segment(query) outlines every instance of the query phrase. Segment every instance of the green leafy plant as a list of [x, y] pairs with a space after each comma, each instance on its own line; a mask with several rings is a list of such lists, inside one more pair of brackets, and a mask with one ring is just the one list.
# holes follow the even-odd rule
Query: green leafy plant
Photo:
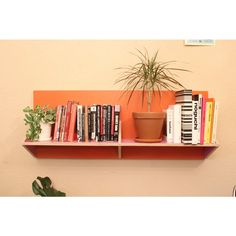
[[39, 139], [39, 134], [41, 133], [41, 129], [40, 122], [43, 122], [51, 124], [55, 123], [56, 115], [56, 110], [54, 109], [49, 109], [48, 106], [44, 106], [42, 107], [38, 105], [33, 109], [28, 106], [22, 110], [25, 112], [25, 116], [24, 121], [25, 121], [25, 125], [29, 125], [29, 129], [28, 129], [26, 134], [26, 138], [33, 141]]
[[[37, 179], [33, 181], [32, 185], [32, 189], [35, 195], [38, 195], [44, 197], [48, 197], [46, 196], [53, 197], [60, 196], [62, 197], [67, 195], [63, 192], [59, 191], [54, 188], [53, 188], [51, 179], [48, 177], [37, 177]], [[39, 180], [39, 183], [36, 181]]]
[[176, 61], [172, 61], [162, 62], [157, 60], [158, 52], [157, 50], [153, 57], [149, 56], [148, 52], [145, 48], [145, 52], [141, 52], [139, 49], [137, 54], [133, 54], [140, 60], [135, 64], [133, 66], [129, 66], [116, 68], [122, 70], [120, 77], [114, 83], [123, 83], [123, 87], [124, 91], [123, 94], [127, 92], [130, 93], [128, 100], [128, 104], [133, 94], [134, 90], [142, 90], [142, 105], [146, 96], [148, 112], [152, 111], [151, 110], [151, 105], [153, 97], [157, 91], [161, 100], [161, 90], [168, 90], [173, 91], [179, 87], [184, 88], [182, 84], [176, 80], [177, 75], [174, 73], [177, 71], [191, 72], [190, 71], [182, 68], [177, 68], [170, 65]]

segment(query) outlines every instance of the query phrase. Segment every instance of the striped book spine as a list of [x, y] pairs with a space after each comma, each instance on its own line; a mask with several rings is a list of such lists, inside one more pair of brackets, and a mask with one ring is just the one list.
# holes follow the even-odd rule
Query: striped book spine
[[192, 90], [180, 90], [182, 91], [178, 91], [175, 93], [176, 99], [176, 104], [180, 104], [181, 106], [181, 139], [182, 143], [187, 144], [192, 144], [192, 109]]

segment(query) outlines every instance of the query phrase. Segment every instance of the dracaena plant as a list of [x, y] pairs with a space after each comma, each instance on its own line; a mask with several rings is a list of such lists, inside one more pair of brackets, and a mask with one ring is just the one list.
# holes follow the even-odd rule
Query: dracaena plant
[[55, 109], [51, 109], [46, 106], [41, 107], [41, 106], [38, 105], [34, 108], [30, 108], [28, 105], [27, 107], [23, 109], [23, 111], [25, 114], [25, 119], [24, 117], [25, 125], [29, 125], [29, 129], [28, 129], [26, 134], [26, 138], [33, 141], [33, 140], [37, 140], [39, 139], [39, 135], [41, 132], [41, 127], [40, 122], [48, 123], [51, 124], [55, 123], [56, 115], [56, 111]]
[[58, 196], [62, 197], [67, 195], [63, 192], [59, 191], [54, 188], [53, 188], [51, 179], [48, 177], [37, 177], [37, 179], [33, 181], [32, 185], [32, 189], [34, 194], [37, 195], [44, 197], [54, 197]]
[[138, 50], [137, 54], [133, 54], [138, 58], [138, 62], [132, 66], [130, 66], [115, 68], [122, 71], [119, 78], [115, 82], [115, 84], [122, 83], [124, 91], [123, 94], [128, 92], [129, 96], [127, 102], [128, 104], [135, 90], [142, 90], [142, 105], [146, 96], [148, 112], [152, 111], [151, 110], [151, 105], [153, 97], [157, 91], [160, 99], [161, 99], [161, 90], [166, 90], [173, 91], [179, 88], [185, 88], [182, 84], [176, 80], [177, 75], [176, 73], [177, 71], [190, 72], [190, 71], [183, 68], [178, 68], [171, 65], [177, 61], [170, 61], [162, 62], [157, 60], [158, 52], [157, 50], [152, 58], [147, 51], [146, 48], [144, 52]]

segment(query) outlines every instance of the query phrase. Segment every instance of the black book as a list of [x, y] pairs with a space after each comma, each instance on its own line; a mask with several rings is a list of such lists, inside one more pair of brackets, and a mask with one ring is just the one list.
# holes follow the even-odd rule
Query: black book
[[81, 141], [85, 141], [85, 106], [82, 106], [82, 112], [81, 116], [82, 115], [81, 119], [82, 133], [81, 131], [82, 138], [81, 136]]
[[96, 105], [96, 141], [101, 141], [101, 135], [100, 128], [101, 122], [100, 124], [101, 120], [101, 105]]
[[88, 140], [91, 141], [91, 110], [89, 105], [87, 111], [88, 109], [88, 115], [87, 119], [89, 120], [87, 120], [88, 126]]
[[120, 105], [115, 105], [114, 110], [114, 141], [118, 141], [119, 139], [119, 130], [120, 114]]
[[111, 121], [112, 117], [112, 107], [113, 106], [109, 105], [107, 107], [107, 140], [110, 141], [111, 141], [111, 129], [112, 119]]
[[105, 105], [102, 105], [102, 133], [101, 135], [103, 136], [101, 137], [103, 141], [107, 141], [107, 105], [103, 104]]

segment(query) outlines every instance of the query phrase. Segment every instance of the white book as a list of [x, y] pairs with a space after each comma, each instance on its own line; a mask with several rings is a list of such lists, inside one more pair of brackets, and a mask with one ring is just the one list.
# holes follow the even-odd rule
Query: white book
[[202, 114], [202, 101], [203, 97], [202, 99], [202, 94], [199, 94], [198, 101], [198, 142], [196, 143], [200, 144], [201, 130], [201, 124], [202, 116], [201, 118]]
[[172, 106], [171, 106], [173, 110], [173, 143], [181, 143], [181, 106], [180, 104], [176, 104]]
[[199, 120], [198, 116], [199, 112], [198, 110], [199, 104], [198, 100], [193, 100], [195, 101], [192, 101], [193, 110], [192, 121], [192, 144], [197, 144], [199, 140]]
[[217, 129], [218, 113], [219, 106], [218, 102], [215, 102], [214, 112], [213, 123], [212, 138], [212, 143], [216, 143], [216, 137]]
[[173, 118], [174, 112], [173, 107], [168, 106], [170, 107], [166, 110], [167, 116], [166, 122], [167, 122], [166, 128], [167, 128], [166, 132], [167, 138], [167, 143], [173, 143]]

